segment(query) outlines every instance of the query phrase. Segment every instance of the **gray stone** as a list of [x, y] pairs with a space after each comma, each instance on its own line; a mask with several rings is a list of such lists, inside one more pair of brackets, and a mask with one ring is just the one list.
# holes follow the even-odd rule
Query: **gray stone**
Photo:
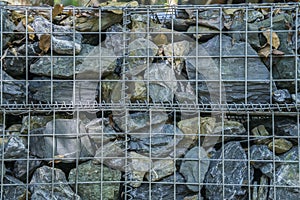
[[[62, 158], [61, 162], [66, 163], [71, 163], [78, 159], [84, 159], [84, 157], [93, 157], [95, 153], [95, 147], [93, 142], [87, 134], [85, 128], [80, 120], [72, 119], [57, 119], [47, 123], [45, 128], [39, 129], [34, 129], [31, 134], [30, 141], [31, 144], [37, 144], [30, 146], [30, 150], [33, 155], [46, 159], [56, 159], [56, 157]], [[34, 134], [43, 134], [41, 135], [34, 136]]]
[[217, 34], [219, 33], [219, 31], [209, 27], [203, 26], [189, 26], [188, 31], [187, 29], [187, 34], [192, 34], [193, 37], [201, 41], [207, 41], [207, 40], [212, 38], [213, 37]]
[[2, 86], [1, 92], [2, 94], [2, 99], [1, 104], [23, 103], [26, 102], [26, 96], [25, 81], [20, 81], [9, 76], [5, 71], [1, 70], [0, 72], [0, 76], [3, 78], [1, 80], [3, 81]]
[[210, 161], [209, 162], [208, 157], [206, 151], [201, 147], [195, 147], [188, 151], [184, 157], [184, 161], [182, 163], [180, 168], [180, 172], [184, 177], [187, 183], [191, 183], [192, 184], [187, 184], [187, 186], [190, 190], [194, 192], [199, 192], [203, 186], [198, 184], [204, 183], [203, 182], [207, 171], [208, 170]]
[[0, 164], [0, 177], [4, 177], [6, 174], [7, 169], [6, 168], [4, 163], [3, 165], [1, 161]]
[[78, 54], [80, 53], [82, 46], [81, 42], [82, 38], [82, 36], [79, 32], [75, 32], [74, 36], [74, 31], [72, 27], [54, 25], [42, 16], [35, 16], [34, 20], [31, 24], [31, 25], [39, 39], [42, 35], [47, 34], [51, 34], [52, 46], [52, 50], [57, 53], [60, 54], [64, 54], [73, 55], [73, 53]]
[[52, 168], [47, 166], [43, 166], [43, 167], [38, 168], [34, 173], [31, 181], [30, 182], [29, 189], [32, 195], [31, 196], [31, 200], [46, 200], [53, 199], [57, 200], [62, 199], [70, 199], [79, 200], [81, 199], [78, 195], [73, 192], [71, 188], [67, 183], [67, 181], [64, 172], [61, 170], [56, 168]]
[[16, 136], [11, 136], [8, 140], [4, 147], [4, 158], [7, 159], [12, 159], [27, 158], [28, 152], [28, 150], [25, 145], [23, 140], [20, 137]]
[[[2, 17], [2, 21], [0, 21], [4, 24], [0, 24], [0, 27], [3, 32], [12, 32], [14, 31], [16, 27], [12, 21], [9, 18], [7, 11], [4, 9], [2, 9], [1, 8], [0, 13]], [[13, 34], [11, 33], [2, 33], [2, 40], [1, 45], [2, 49], [8, 48], [7, 47], [7, 45], [9, 41], [10, 41], [13, 36]]]
[[261, 185], [258, 190], [258, 200], [266, 200], [268, 199], [268, 195], [269, 189], [267, 186], [262, 186], [264, 185], [268, 185], [269, 181], [267, 176], [263, 175], [262, 175], [260, 179], [260, 185]]
[[[46, 77], [39, 77], [29, 81], [30, 101], [36, 103], [49, 103], [56, 104], [54, 103], [63, 104], [89, 104], [94, 103], [97, 95], [97, 89], [99, 85], [99, 81], [90, 81], [86, 80], [78, 81], [74, 82], [70, 80], [55, 80], [51, 82], [51, 79]], [[75, 94], [74, 91], [74, 84], [75, 86]]]
[[165, 63], [152, 63], [146, 70], [144, 74], [144, 80], [147, 81], [149, 80], [149, 94], [153, 102], [172, 102], [174, 97], [175, 92], [177, 89], [177, 84], [174, 70], [172, 68], [169, 64]]
[[273, 98], [276, 103], [290, 103], [291, 99], [291, 96], [288, 90], [286, 89], [282, 89], [278, 90], [275, 90], [273, 93]]
[[[212, 102], [216, 103], [220, 102], [235, 103], [243, 103], [247, 100], [248, 103], [266, 103], [270, 101], [270, 77], [269, 72], [265, 65], [261, 62], [259, 58], [252, 57], [248, 58], [247, 67], [245, 66], [245, 57], [226, 58], [226, 56], [245, 56], [245, 46], [247, 46], [247, 51], [248, 55], [256, 56], [257, 54], [252, 47], [244, 42], [239, 42], [232, 44], [232, 40], [229, 36], [222, 35], [222, 47], [220, 50], [220, 37], [216, 36], [207, 42], [197, 47], [198, 51], [195, 50], [188, 55], [193, 57], [186, 59], [188, 76], [190, 80], [195, 80], [197, 72], [198, 74], [198, 95], [199, 102], [207, 103]], [[245, 97], [245, 71], [247, 68], [247, 94]], [[219, 67], [220, 64], [219, 57], [221, 53], [223, 55], [221, 69]], [[220, 78], [222, 79], [222, 87], [219, 83]], [[197, 51], [199, 57], [195, 58]], [[212, 56], [216, 56], [218, 58], [213, 58]], [[231, 64], [235, 62], [235, 66]], [[219, 75], [221, 70], [221, 78]], [[273, 89], [277, 88], [274, 85]]]
[[122, 56], [123, 54], [123, 31], [123, 27], [119, 24], [114, 24], [106, 30], [106, 38], [104, 42], [105, 43], [105, 47], [109, 49], [113, 49], [113, 53], [114, 52], [116, 56]]
[[1, 191], [3, 195], [2, 198], [4, 200], [10, 200], [14, 199], [15, 200], [30, 199], [31, 193], [27, 190], [27, 186], [21, 181], [11, 176], [7, 175], [3, 177], [3, 183], [2, 181], [3, 186], [3, 190]]
[[29, 66], [33, 63], [39, 58], [39, 54], [41, 53], [41, 50], [40, 50], [37, 42], [36, 42], [32, 44], [24, 44], [19, 47], [12, 49], [14, 50], [9, 50], [6, 57], [4, 58], [3, 67], [7, 73], [13, 77], [25, 77], [26, 73], [26, 67], [29, 68]]
[[[253, 168], [249, 168], [246, 154], [239, 142], [227, 142], [224, 147], [218, 150], [212, 158], [213, 159], [219, 159], [210, 161], [210, 166], [205, 178], [205, 183], [211, 183], [205, 186], [206, 196], [207, 199], [219, 200], [228, 199], [247, 199], [248, 193], [247, 185], [250, 184], [253, 178]], [[225, 159], [234, 159], [237, 161], [228, 161]], [[224, 184], [238, 184], [236, 185], [222, 185]], [[246, 184], [244, 189], [241, 184]], [[224, 191], [222, 190], [224, 186]], [[250, 174], [250, 177], [247, 175]]]
[[[96, 165], [91, 162], [93, 161], [88, 161], [88, 162], [80, 164], [78, 167], [71, 170], [69, 176], [69, 180], [74, 188], [75, 190], [75, 183], [77, 188], [78, 194], [82, 200], [99, 200], [97, 199], [118, 200], [119, 188], [119, 183], [117, 182], [121, 180], [121, 172], [117, 171], [118, 170], [113, 170], [103, 165]], [[111, 183], [115, 181], [117, 183]]]
[[130, 44], [129, 42], [128, 50], [129, 58], [127, 59], [129, 63], [127, 74], [136, 75], [146, 69], [149, 64], [153, 62], [153, 57], [157, 54], [158, 50], [158, 47], [151, 41], [146, 39], [140, 38], [135, 40], [133, 40]]
[[174, 153], [174, 147], [176, 147], [179, 142], [184, 138], [184, 134], [178, 128], [173, 125], [169, 124], [162, 124], [160, 125], [153, 125], [150, 131], [133, 134], [131, 134], [131, 139], [129, 142], [129, 146], [130, 150], [136, 151], [144, 155], [155, 157], [160, 158], [170, 156], [178, 156], [177, 151], [181, 150], [176, 148]]
[[[24, 116], [22, 120], [22, 126], [20, 132], [23, 133], [28, 133], [28, 127], [31, 130], [44, 127], [47, 123], [53, 119], [53, 116], [48, 116], [36, 115], [32, 115], [30, 116]], [[58, 118], [58, 116], [55, 117]]]
[[[36, 168], [40, 167], [42, 163], [42, 160], [31, 156], [30, 155], [29, 159], [25, 160], [16, 160], [14, 164], [13, 173], [15, 177], [22, 181], [26, 182], [27, 178], [27, 174], [30, 178]], [[32, 145], [34, 145], [33, 143]], [[27, 168], [28, 166], [28, 170]]]
[[250, 149], [250, 159], [252, 160], [251, 163], [255, 168], [260, 169], [262, 173], [271, 178], [273, 177], [274, 167], [273, 163], [274, 159], [278, 159], [273, 152], [268, 149], [268, 146], [264, 145], [252, 145]]
[[148, 181], [153, 181], [151, 182], [157, 181], [174, 173], [175, 168], [174, 167], [174, 159], [172, 158], [166, 159], [168, 158], [166, 158], [159, 160], [155, 160], [152, 162], [151, 171], [146, 173], [145, 176], [146, 177]]
[[[147, 183], [143, 184], [139, 187], [132, 190], [130, 193], [135, 200], [141, 200], [150, 199], [150, 197], [149, 190], [151, 194], [151, 199], [182, 199], [186, 196], [190, 195], [190, 191], [188, 189], [184, 184], [180, 184], [180, 183], [184, 183], [184, 178], [178, 173], [175, 174], [161, 180], [162, 183], [157, 183], [155, 182], [151, 184], [151, 189], [149, 188], [149, 184]], [[174, 191], [176, 191], [175, 193], [174, 195]], [[173, 183], [176, 182], [176, 184]]]
[[100, 164], [102, 163], [109, 167], [113, 169], [116, 169], [120, 171], [124, 171], [125, 169], [126, 158], [125, 151], [125, 142], [123, 141], [117, 141], [113, 142], [110, 142], [99, 147], [98, 148], [96, 151], [95, 156], [93, 162], [96, 164]]

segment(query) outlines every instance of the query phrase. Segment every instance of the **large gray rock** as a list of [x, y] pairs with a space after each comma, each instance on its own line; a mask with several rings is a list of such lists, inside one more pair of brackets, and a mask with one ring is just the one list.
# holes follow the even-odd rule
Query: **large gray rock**
[[0, 90], [2, 94], [2, 101], [0, 102], [1, 104], [14, 103], [22, 103], [26, 102], [26, 96], [25, 81], [20, 81], [15, 79], [8, 75], [5, 71], [1, 70], [0, 73], [2, 84], [2, 89]]
[[[99, 200], [97, 199], [118, 200], [119, 190], [119, 183], [118, 183], [121, 179], [121, 171], [113, 170], [103, 165], [95, 165], [90, 161], [85, 163], [80, 164], [78, 167], [71, 170], [69, 175], [69, 179], [75, 190], [75, 183], [77, 188], [78, 194], [82, 200]], [[93, 183], [87, 183], [91, 181]], [[106, 183], [110, 181], [111, 183]], [[112, 182], [117, 182], [113, 183]]]
[[13, 200], [11, 199], [18, 200], [25, 199], [28, 197], [30, 197], [31, 193], [27, 190], [27, 186], [21, 181], [17, 179], [12, 176], [7, 175], [3, 177], [3, 183], [2, 181], [3, 187], [3, 188], [1, 191], [2, 195], [3, 193], [2, 199], [5, 200]]
[[208, 170], [210, 161], [209, 162], [208, 157], [206, 151], [201, 147], [195, 147], [193, 148], [187, 152], [184, 158], [185, 159], [182, 163], [180, 168], [180, 172], [184, 177], [187, 183], [192, 183], [191, 185], [187, 184], [187, 186], [190, 190], [194, 192], [198, 192], [200, 191], [202, 187], [201, 183], [203, 183], [207, 170]]
[[[92, 81], [84, 80], [75, 82], [70, 80], [55, 80], [51, 82], [51, 79], [46, 77], [39, 77], [29, 81], [30, 101], [36, 103], [50, 103], [54, 104], [55, 103], [62, 104], [66, 103], [67, 104], [89, 104], [94, 103], [97, 96], [97, 88], [99, 85], [99, 81]], [[74, 85], [75, 87], [75, 94], [74, 91]]]
[[9, 159], [18, 159], [23, 158], [23, 159], [27, 158], [28, 152], [28, 150], [25, 145], [23, 140], [19, 137], [17, 136], [13, 136], [11, 137], [10, 137], [4, 147], [4, 158]]
[[145, 71], [144, 76], [144, 80], [149, 80], [149, 94], [153, 102], [172, 102], [174, 97], [174, 95], [177, 89], [177, 84], [174, 69], [173, 71], [172, 66], [166, 63], [152, 63]]
[[14, 164], [13, 171], [13, 175], [20, 180], [24, 182], [26, 182], [27, 178], [27, 174], [29, 178], [31, 176], [35, 170], [37, 168], [42, 165], [42, 160], [31, 156], [30, 155], [29, 160], [16, 160]]
[[[156, 199], [184, 199], [184, 197], [190, 195], [190, 192], [186, 186], [184, 185], [184, 179], [180, 173], [175, 174], [161, 180], [162, 183], [156, 182], [158, 183], [152, 183], [151, 185], [151, 189], [149, 188], [149, 184], [147, 183], [143, 184], [139, 187], [134, 189], [130, 192], [134, 200]], [[149, 190], [151, 194], [151, 199], [150, 197]], [[176, 191], [175, 193], [174, 195], [174, 191]], [[176, 184], [173, 183], [175, 182]]]
[[73, 192], [71, 188], [67, 183], [66, 177], [63, 171], [59, 169], [46, 166], [37, 169], [34, 173], [32, 179], [30, 183], [29, 189], [32, 195], [31, 196], [31, 200], [47, 200], [52, 199], [56, 200], [65, 199], [79, 200], [81, 199], [78, 195]]
[[61, 26], [55, 25], [48, 21], [48, 20], [41, 16], [36, 16], [31, 24], [31, 25], [39, 39], [42, 35], [47, 34], [51, 34], [52, 46], [53, 47], [51, 47], [53, 51], [59, 54], [64, 54], [73, 55], [73, 53], [78, 54], [80, 53], [82, 46], [81, 42], [82, 38], [82, 36], [79, 32], [75, 32], [75, 36], [73, 28], [66, 26]]
[[84, 157], [93, 157], [95, 153], [95, 147], [93, 142], [87, 134], [85, 128], [80, 120], [72, 119], [57, 119], [47, 123], [45, 128], [35, 129], [31, 132], [30, 143], [35, 145], [30, 145], [30, 150], [33, 155], [46, 159], [51, 159], [62, 158], [61, 162], [65, 163], [69, 163], [79, 159], [84, 159]]
[[[250, 184], [253, 178], [253, 168], [249, 168], [246, 154], [239, 142], [227, 142], [225, 146], [217, 151], [211, 159], [218, 159], [210, 161], [210, 166], [205, 178], [205, 183], [210, 183], [205, 186], [206, 196], [207, 199], [219, 200], [228, 199], [247, 199], [249, 194], [247, 192], [247, 185]], [[235, 185], [222, 185], [224, 184], [237, 184]], [[244, 188], [241, 184], [246, 184]], [[225, 159], [235, 159], [233, 160], [227, 160]]]
[[[220, 46], [220, 36], [216, 36], [204, 44], [200, 45], [188, 55], [192, 57], [186, 59], [188, 76], [190, 80], [194, 80], [198, 77], [198, 96], [199, 102], [207, 103], [211, 101], [215, 103], [245, 103], [246, 99], [248, 103], [266, 103], [270, 101], [270, 75], [268, 70], [258, 57], [247, 57], [247, 62], [245, 65], [245, 55], [246, 51], [245, 46], [247, 46], [247, 56], [257, 56], [256, 52], [249, 44], [245, 44], [245, 42], [237, 42], [232, 45], [232, 38], [222, 35], [221, 41], [223, 46]], [[247, 79], [247, 94], [245, 94], [245, 82]], [[219, 56], [222, 55], [221, 62], [222, 60], [221, 66]], [[247, 78], [244, 74], [247, 69]], [[195, 56], [199, 56], [196, 60]], [[220, 78], [222, 82], [220, 86]], [[274, 85], [272, 89], [276, 88]]]

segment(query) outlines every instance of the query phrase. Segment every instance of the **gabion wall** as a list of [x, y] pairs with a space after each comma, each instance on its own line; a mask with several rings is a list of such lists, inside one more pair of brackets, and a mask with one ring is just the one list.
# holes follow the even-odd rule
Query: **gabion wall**
[[165, 7], [161, 6], [138, 7], [134, 1], [117, 7], [110, 5], [94, 8], [63, 7], [58, 5], [54, 7], [36, 7], [0, 6], [1, 71], [0, 88], [1, 160], [0, 165], [1, 199], [83, 199], [87, 200], [100, 199], [181, 199], [185, 200], [250, 199], [298, 199], [300, 190], [299, 161], [299, 80], [298, 41], [299, 21], [298, 4], [255, 4]]

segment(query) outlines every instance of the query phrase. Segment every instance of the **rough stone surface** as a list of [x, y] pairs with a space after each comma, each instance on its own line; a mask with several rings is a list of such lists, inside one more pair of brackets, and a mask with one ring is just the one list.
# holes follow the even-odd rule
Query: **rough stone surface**
[[[152, 183], [150, 193], [151, 191], [151, 199], [183, 199], [184, 197], [189, 195], [190, 193], [188, 189], [185, 185], [179, 183], [183, 183], [185, 182], [183, 176], [178, 173], [175, 174], [161, 180], [162, 183]], [[143, 200], [148, 199], [150, 198], [149, 189], [149, 184], [146, 183], [135, 189], [130, 193], [133, 197], [133, 199], [138, 200]], [[174, 184], [174, 180], [177, 184], [176, 185], [176, 192], [174, 197], [174, 189], [175, 191]], [[175, 176], [176, 174], [176, 178], [175, 180]]]
[[[76, 185], [77, 183], [78, 194], [82, 200], [97, 200], [102, 197], [102, 199], [113, 200], [117, 200], [119, 191], [119, 183], [106, 183], [110, 181], [112, 182], [116, 181], [117, 182], [121, 180], [121, 172], [117, 171], [118, 170], [113, 170], [103, 165], [103, 166], [94, 164], [90, 161], [87, 162], [79, 165], [78, 167], [71, 170], [69, 176], [69, 181], [71, 182], [71, 186], [77, 180]], [[88, 184], [85, 182], [94, 182]], [[103, 182], [103, 184], [100, 183]]]
[[[74, 162], [78, 157], [82, 158], [87, 157], [93, 157], [95, 153], [95, 147], [93, 142], [86, 133], [86, 131], [81, 121], [74, 119], [56, 119], [55, 121], [51, 121], [47, 123], [45, 128], [38, 129], [34, 132], [30, 138], [30, 143], [37, 145], [32, 145], [30, 150], [33, 155], [43, 158], [48, 159], [55, 159], [55, 157], [60, 157], [65, 158], [61, 161], [67, 163]], [[34, 134], [42, 134], [42, 136], [34, 136]], [[51, 137], [54, 133], [55, 138]]]
[[[37, 168], [42, 164], [42, 160], [33, 157], [29, 157], [29, 161], [25, 160], [16, 160], [16, 162], [14, 164], [13, 173], [15, 177], [22, 181], [26, 182], [27, 176], [28, 174], [28, 177], [32, 177], [31, 176], [35, 170]], [[27, 166], [28, 164], [28, 168], [27, 170]], [[27, 173], [28, 172], [30, 173]]]
[[170, 158], [170, 159], [165, 158], [161, 160], [154, 160], [152, 164], [151, 173], [146, 173], [145, 177], [146, 177], [148, 181], [152, 181], [152, 182], [160, 180], [163, 178], [168, 176], [174, 173], [174, 159]]
[[250, 149], [250, 157], [252, 161], [251, 162], [252, 165], [256, 168], [260, 169], [262, 173], [271, 178], [273, 177], [274, 168], [273, 161], [275, 159], [277, 159], [272, 151], [270, 151], [266, 145], [252, 145]]
[[[4, 195], [2, 196], [3, 200], [11, 200], [9, 199], [19, 200], [26, 199], [26, 198], [31, 196], [31, 194], [27, 189], [26, 184], [25, 184], [21, 181], [11, 176], [7, 175], [3, 177], [3, 190], [0, 192]], [[4, 185], [6, 184], [12, 184], [10, 185]]]
[[[202, 185], [199, 185], [199, 183], [203, 183], [207, 170], [208, 170], [210, 161], [208, 159], [206, 151], [201, 147], [194, 147], [185, 154], [184, 160], [181, 165], [180, 172], [184, 177], [187, 183], [191, 183], [190, 185], [188, 184], [187, 186], [191, 191], [195, 192], [199, 192], [200, 189], [201, 191]], [[199, 154], [200, 151], [200, 156]]]
[[[0, 24], [0, 27], [2, 31], [7, 32], [13, 32], [15, 29], [16, 28], [14, 24], [11, 20], [9, 20], [7, 11], [3, 9], [1, 9], [2, 23], [4, 24]], [[14, 36], [10, 33], [5, 33], [7, 34], [3, 34], [2, 43], [2, 45], [1, 43], [3, 49], [5, 49], [6, 48], [8, 43], [11, 39]]]
[[31, 24], [32, 27], [36, 33], [39, 38], [43, 35], [46, 34], [51, 34], [52, 46], [53, 51], [59, 54], [64, 54], [73, 55], [73, 53], [78, 54], [80, 53], [82, 46], [81, 42], [82, 38], [82, 36], [79, 32], [75, 32], [75, 38], [73, 35], [73, 29], [69, 27], [65, 26], [60, 26], [51, 24], [48, 20], [43, 17], [39, 16], [36, 16]]
[[[239, 142], [227, 142], [224, 147], [216, 152], [212, 159], [218, 159], [220, 160], [210, 162], [209, 170], [206, 174], [204, 182], [214, 184], [205, 186], [206, 192], [206, 198], [209, 199], [219, 200], [224, 199], [233, 199], [248, 198], [247, 189], [246, 185], [244, 189], [242, 185], [225, 185], [223, 190], [222, 184], [248, 184], [252, 181], [253, 177], [253, 170], [254, 169], [250, 168], [250, 177], [248, 177], [248, 166], [247, 157], [245, 152], [241, 146]], [[236, 161], [224, 161], [224, 165], [222, 164], [224, 159], [236, 159]], [[221, 154], [224, 150], [224, 155]], [[223, 170], [223, 165], [224, 167], [224, 173]], [[222, 181], [224, 177], [224, 182]], [[222, 195], [224, 191], [224, 196]]]
[[[215, 103], [221, 102], [234, 103], [245, 103], [245, 67], [245, 58], [222, 58], [222, 64], [221, 69], [219, 69], [219, 58], [213, 58], [210, 56], [219, 56], [220, 52], [220, 37], [216, 36], [207, 42], [201, 45], [198, 45], [198, 66], [196, 66], [196, 58], [187, 58], [187, 69], [189, 80], [195, 80], [197, 72], [198, 74], [198, 98], [200, 102], [207, 103], [211, 101]], [[270, 82], [269, 72], [265, 65], [260, 60], [260, 58], [248, 58], [247, 69], [247, 103], [267, 103], [270, 99]], [[223, 56], [241, 56], [245, 54], [245, 42], [239, 42], [232, 44], [232, 40], [229, 36], [222, 35], [222, 46], [221, 51]], [[248, 55], [258, 55], [251, 46], [247, 44], [247, 49]], [[225, 87], [220, 87], [219, 82], [213, 80], [218, 80], [222, 78], [222, 82]], [[190, 53], [189, 56], [196, 56], [196, 49]], [[220, 70], [221, 70], [222, 77], [219, 77]], [[208, 56], [202, 58], [199, 56]], [[231, 64], [235, 62], [235, 66]], [[258, 80], [264, 80], [262, 81], [256, 81]]]
[[275, 139], [274, 142], [275, 143], [271, 142], [270, 142], [268, 146], [271, 151], [273, 151], [273, 147], [274, 149], [277, 155], [278, 154], [284, 153], [290, 150], [293, 146], [293, 144], [289, 141], [285, 139], [281, 138], [279, 139]]
[[[45, 166], [38, 168], [34, 173], [32, 179], [30, 183], [29, 189], [32, 195], [31, 196], [31, 200], [46, 200], [53, 199], [57, 200], [62, 199], [70, 199], [79, 200], [81, 199], [78, 195], [73, 192], [71, 188], [67, 183], [67, 181], [64, 172], [61, 170], [56, 168], [52, 168], [47, 166]], [[52, 194], [52, 190], [54, 191]]]
[[149, 69], [145, 70], [144, 79], [146, 81], [150, 80], [149, 81], [149, 94], [153, 102], [172, 102], [176, 89], [177, 91], [177, 86], [176, 79], [174, 71], [170, 65], [166, 63], [154, 63], [149, 66]]
[[19, 137], [17, 136], [13, 136], [9, 138], [7, 143], [5, 144], [4, 149], [4, 158], [8, 159], [12, 159], [27, 158], [28, 150], [25, 145], [23, 140]]

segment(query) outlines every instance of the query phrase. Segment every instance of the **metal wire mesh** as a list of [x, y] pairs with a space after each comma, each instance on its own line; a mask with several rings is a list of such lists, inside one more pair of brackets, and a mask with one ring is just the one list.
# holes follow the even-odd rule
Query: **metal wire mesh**
[[298, 4], [243, 4], [239, 5], [115, 7], [86, 8], [64, 7], [57, 15], [52, 7], [42, 7], [0, 6], [1, 18], [0, 36], [1, 74], [0, 86], [1, 126], [1, 199], [229, 199], [298, 199], [300, 186], [299, 165], [298, 28]]

